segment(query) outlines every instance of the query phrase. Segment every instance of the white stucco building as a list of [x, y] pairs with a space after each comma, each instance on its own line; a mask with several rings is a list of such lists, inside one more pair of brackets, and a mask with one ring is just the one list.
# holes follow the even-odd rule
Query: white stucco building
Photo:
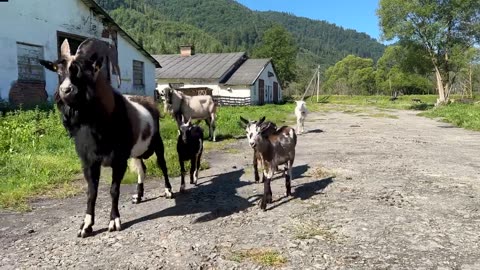
[[[113, 20], [94, 0], [12, 0], [5, 2], [0, 2], [0, 64], [0, 98], [15, 103], [34, 103], [51, 96], [55, 92], [58, 82], [58, 77], [55, 73], [47, 71], [39, 64], [38, 59], [54, 60], [58, 59], [60, 46], [64, 39], [68, 38], [73, 54], [83, 40], [90, 37], [95, 37], [116, 45], [118, 52], [119, 63], [122, 81], [120, 91], [124, 93], [130, 93], [153, 96], [155, 87], [155, 69], [160, 67], [159, 63], [123, 30]], [[116, 77], [112, 77], [112, 85], [117, 88]]]
[[160, 93], [166, 88], [172, 85], [178, 90], [182, 91], [183, 88], [186, 91], [192, 89], [207, 88], [211, 89], [212, 95], [223, 104], [244, 104], [259, 105], [267, 103], [276, 103], [282, 100], [282, 90], [271, 59], [249, 59], [244, 52], [224, 53], [194, 54], [192, 49], [188, 46], [182, 46], [180, 54], [170, 55], [153, 55], [157, 60], [162, 63], [162, 68], [157, 69], [156, 73], [157, 89]]

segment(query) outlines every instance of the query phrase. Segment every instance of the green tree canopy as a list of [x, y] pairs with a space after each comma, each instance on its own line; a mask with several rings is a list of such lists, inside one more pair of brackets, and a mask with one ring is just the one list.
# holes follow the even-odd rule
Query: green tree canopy
[[410, 48], [403, 46], [394, 45], [387, 47], [383, 56], [378, 60], [375, 77], [377, 87], [385, 94], [391, 94], [396, 91], [406, 94], [422, 94], [429, 93], [433, 88], [432, 82], [428, 75], [431, 74], [432, 66], [431, 62], [427, 59], [415, 48]]
[[267, 30], [263, 36], [260, 45], [254, 49], [253, 56], [255, 58], [272, 58], [277, 73], [283, 88], [285, 87], [296, 78], [296, 63], [297, 47], [291, 34], [283, 27], [277, 25]]
[[375, 74], [373, 64], [373, 60], [368, 58], [363, 58], [353, 55], [349, 55], [333, 66], [328, 68], [325, 75], [327, 79], [324, 85], [324, 90], [333, 94], [373, 94], [375, 90]]
[[420, 46], [433, 64], [439, 96], [438, 104], [447, 102], [451, 86], [454, 82], [456, 74], [469, 60], [464, 52], [471, 49], [474, 44], [480, 42], [480, 6], [478, 0], [381, 0], [377, 13], [380, 19], [380, 25], [385, 39], [390, 40], [397, 38], [404, 43], [410, 43]]

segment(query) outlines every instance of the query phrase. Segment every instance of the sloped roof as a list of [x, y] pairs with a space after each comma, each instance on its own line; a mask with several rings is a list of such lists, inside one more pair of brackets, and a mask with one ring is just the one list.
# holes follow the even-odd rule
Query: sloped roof
[[138, 50], [154, 64], [157, 69], [162, 67], [158, 61], [151, 55], [138, 43], [119, 26], [108, 13], [93, 0], [81, 0], [95, 15], [102, 19], [104, 23], [110, 26], [114, 29], [134, 47]]
[[189, 56], [181, 56], [180, 54], [160, 55], [154, 55], [153, 57], [158, 61], [162, 63], [162, 69], [156, 69], [156, 79], [196, 79], [221, 80], [231, 72], [247, 58], [245, 52], [236, 52], [234, 53], [220, 53], [196, 54]]
[[265, 59], [249, 59], [244, 63], [241, 66], [237, 71], [235, 71], [225, 84], [228, 85], [252, 85], [260, 75], [263, 70], [270, 62], [271, 58]]

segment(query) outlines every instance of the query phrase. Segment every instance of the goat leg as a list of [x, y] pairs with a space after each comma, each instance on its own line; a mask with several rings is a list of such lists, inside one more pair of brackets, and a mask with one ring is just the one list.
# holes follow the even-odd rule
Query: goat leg
[[133, 158], [134, 169], [137, 173], [138, 174], [137, 179], [137, 194], [133, 195], [132, 198], [132, 203], [137, 204], [141, 202], [144, 195], [144, 182], [146, 171], [146, 167], [142, 159], [139, 159], [135, 158], [134, 160]]
[[112, 165], [112, 181], [111, 188], [110, 192], [112, 201], [110, 220], [108, 228], [108, 231], [121, 231], [121, 224], [119, 211], [118, 206], [119, 199], [120, 193], [120, 185], [125, 173], [127, 166], [127, 159], [115, 162]]
[[190, 184], [195, 184], [194, 181], [194, 176], [196, 169], [196, 156], [194, 157], [190, 160], [191, 167], [190, 165]]
[[[253, 163], [254, 175], [255, 183], [258, 183], [260, 179], [259, 177], [258, 170], [258, 164], [257, 153], [255, 149], [254, 148], [253, 159]], [[263, 178], [262, 181], [263, 183]]]
[[168, 170], [166, 165], [166, 161], [164, 155], [164, 148], [163, 141], [160, 135], [160, 133], [157, 133], [154, 138], [156, 141], [155, 153], [157, 157], [157, 165], [161, 168], [163, 176], [164, 176], [165, 184], [165, 194], [166, 198], [172, 198], [172, 189], [168, 176]]
[[181, 178], [180, 193], [184, 193], [185, 189], [185, 177], [186, 171], [184, 165], [184, 161], [180, 158], [179, 157], [179, 161], [181, 169]]
[[286, 194], [287, 198], [289, 196], [291, 196], [291, 181], [292, 169], [292, 165], [291, 161], [288, 161], [287, 166], [288, 166], [285, 171], [285, 180]]
[[266, 208], [267, 204], [272, 202], [272, 195], [270, 183], [271, 179], [267, 177], [265, 177], [264, 186], [264, 193], [261, 202], [260, 208], [265, 211], [266, 211]]
[[97, 162], [88, 166], [84, 166], [83, 172], [86, 180], [88, 184], [87, 207], [86, 214], [84, 219], [77, 234], [78, 237], [84, 238], [91, 235], [93, 232], [93, 228], [95, 216], [94, 212], [97, 196], [98, 188], [100, 173], [101, 164]]

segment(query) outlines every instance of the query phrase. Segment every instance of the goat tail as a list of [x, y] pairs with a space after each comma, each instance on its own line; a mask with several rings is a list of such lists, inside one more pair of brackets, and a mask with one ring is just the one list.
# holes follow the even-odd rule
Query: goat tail
[[296, 146], [297, 143], [297, 137], [296, 130], [293, 128], [291, 128], [289, 132], [289, 134], [293, 141]]

